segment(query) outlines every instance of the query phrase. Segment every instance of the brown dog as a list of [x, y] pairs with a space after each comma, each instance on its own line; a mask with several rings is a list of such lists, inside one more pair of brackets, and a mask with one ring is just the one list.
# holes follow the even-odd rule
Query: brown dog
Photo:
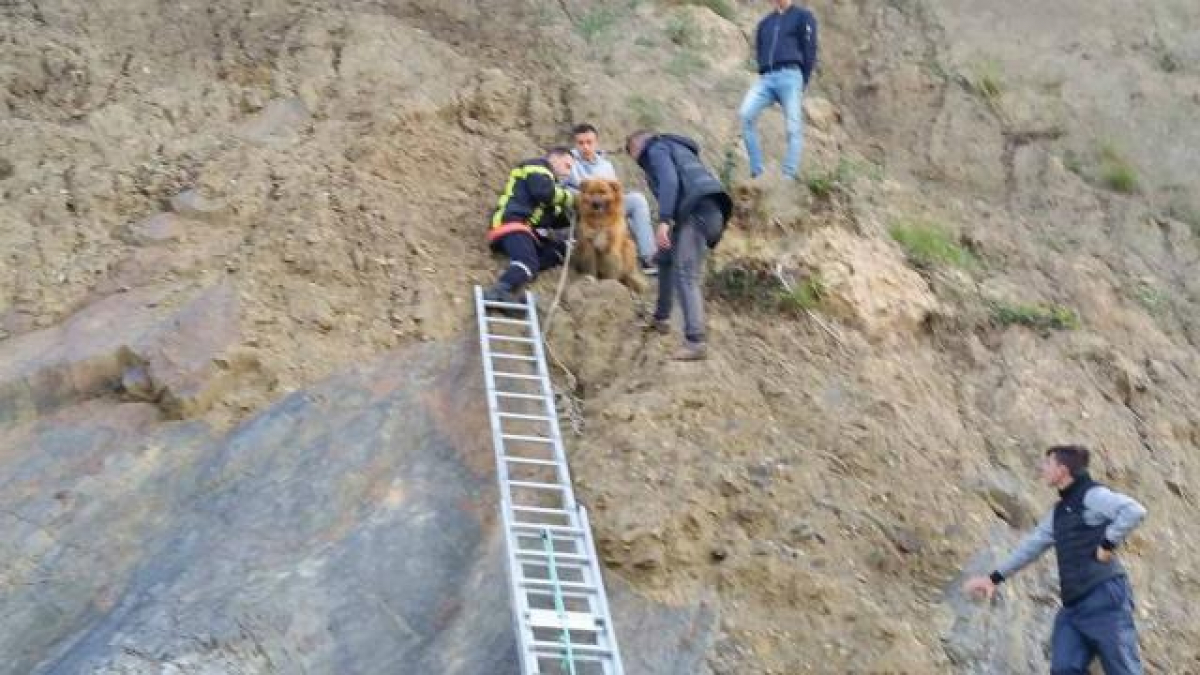
[[626, 224], [622, 186], [618, 181], [612, 180], [589, 179], [582, 182], [578, 205], [579, 220], [574, 257], [576, 271], [582, 274], [589, 274], [601, 279], [616, 279], [634, 291], [644, 291], [645, 285], [638, 270], [636, 245], [630, 238]]

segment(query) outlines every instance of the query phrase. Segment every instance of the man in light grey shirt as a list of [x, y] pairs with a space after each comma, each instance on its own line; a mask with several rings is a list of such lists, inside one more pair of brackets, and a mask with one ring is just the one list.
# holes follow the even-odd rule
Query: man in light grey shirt
[[1059, 490], [1060, 500], [1023, 539], [1010, 557], [988, 576], [973, 577], [964, 584], [965, 591], [991, 598], [999, 585], [1054, 546], [1058, 565], [1062, 606], [1056, 618], [1052, 635], [1051, 675], [1085, 675], [1092, 660], [1098, 656], [1106, 675], [1140, 675], [1142, 670], [1133, 615], [1133, 598], [1126, 571], [1114, 552], [1145, 516], [1147, 510], [1135, 500], [1094, 481], [1087, 472], [1089, 451], [1078, 445], [1051, 446], [1042, 462], [1043, 481]]
[[[592, 124], [582, 123], [575, 126], [572, 131], [575, 147], [572, 153], [576, 159], [570, 176], [566, 181], [566, 186], [578, 191], [583, 181], [590, 179], [619, 180], [613, 165], [598, 149], [598, 132]], [[626, 191], [624, 197], [626, 221], [636, 246], [642, 273], [651, 276], [657, 274], [657, 267], [653, 261], [657, 248], [654, 237], [648, 200], [642, 192]]]

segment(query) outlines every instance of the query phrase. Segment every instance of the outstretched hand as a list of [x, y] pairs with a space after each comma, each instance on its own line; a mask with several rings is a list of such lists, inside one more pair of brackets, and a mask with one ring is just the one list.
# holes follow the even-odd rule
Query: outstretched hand
[[989, 601], [994, 597], [997, 587], [988, 576], [978, 576], [967, 580], [963, 586], [963, 591], [968, 594], [975, 597], [982, 597]]

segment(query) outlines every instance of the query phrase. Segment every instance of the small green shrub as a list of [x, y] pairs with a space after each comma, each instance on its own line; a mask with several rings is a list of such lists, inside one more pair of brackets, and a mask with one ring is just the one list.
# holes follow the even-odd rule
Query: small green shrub
[[1169, 306], [1170, 299], [1166, 291], [1155, 286], [1147, 280], [1141, 280], [1129, 291], [1133, 298], [1152, 315], [1157, 316], [1162, 314]]
[[969, 268], [976, 265], [977, 261], [971, 253], [953, 240], [949, 234], [939, 227], [927, 222], [913, 220], [896, 223], [888, 230], [892, 237], [905, 251], [910, 262], [918, 267], [927, 269], [940, 264], [944, 264], [962, 268]]
[[633, 113], [638, 126], [645, 128], [655, 128], [661, 126], [665, 118], [661, 104], [656, 100], [635, 94], [628, 98], [628, 106]]
[[983, 98], [989, 102], [994, 102], [1004, 93], [1004, 86], [1000, 67], [998, 63], [992, 60], [988, 60], [980, 63], [975, 66], [972, 73], [966, 78], [970, 88]]
[[707, 291], [713, 298], [727, 303], [738, 310], [746, 310], [793, 314], [819, 309], [827, 296], [827, 286], [819, 275], [812, 275], [789, 290], [765, 261], [750, 259], [735, 259], [720, 268], [710, 270], [706, 280]]
[[809, 175], [804, 181], [811, 194], [819, 199], [827, 199], [836, 193], [849, 191], [861, 175], [865, 175], [873, 180], [879, 181], [882, 177], [880, 166], [870, 163], [862, 163], [843, 157], [834, 169], [827, 171], [819, 171]]
[[725, 147], [721, 164], [718, 173], [718, 177], [722, 184], [727, 190], [732, 188], [734, 175], [737, 167], [738, 159], [736, 141], [730, 141]]
[[828, 199], [833, 193], [837, 187], [835, 179], [833, 175], [829, 173], [821, 173], [809, 176], [806, 180], [806, 185], [812, 195], [820, 199]]
[[828, 290], [824, 281], [819, 275], [815, 274], [799, 284], [790, 292], [784, 291], [780, 297], [780, 306], [782, 310], [798, 313], [819, 309], [827, 294]]
[[1054, 304], [1050, 305], [1011, 303], [996, 303], [992, 308], [992, 317], [994, 322], [1002, 326], [1021, 325], [1043, 332], [1054, 330], [1074, 330], [1080, 328], [1080, 321], [1076, 312], [1068, 307]]
[[1099, 150], [1100, 161], [1099, 176], [1104, 185], [1110, 189], [1120, 193], [1131, 194], [1137, 192], [1139, 188], [1139, 179], [1136, 171], [1126, 158], [1111, 144], [1102, 144]]

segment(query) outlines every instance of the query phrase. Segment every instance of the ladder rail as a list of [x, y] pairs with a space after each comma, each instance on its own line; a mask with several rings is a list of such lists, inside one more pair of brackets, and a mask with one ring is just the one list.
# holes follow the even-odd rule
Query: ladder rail
[[[558, 659], [566, 672], [575, 673], [576, 662], [599, 662], [604, 675], [624, 675], [623, 669], [596, 548], [585, 508], [575, 500], [534, 295], [526, 291], [523, 304], [485, 301], [480, 286], [474, 292], [493, 446], [497, 469], [505, 547], [505, 563], [522, 675], [542, 675], [546, 658]], [[514, 479], [511, 471], [520, 466], [544, 469], [546, 478]], [[509, 443], [519, 449], [540, 446], [543, 459], [508, 452]], [[538, 432], [513, 432], [513, 423], [537, 424]], [[519, 329], [516, 334], [498, 334], [491, 329], [500, 325]], [[488, 314], [489, 308], [509, 312], [509, 318], [502, 319]], [[547, 629], [562, 636], [555, 642], [544, 641]], [[521, 545], [541, 538], [540, 552]], [[570, 582], [558, 577], [559, 567], [572, 575]], [[533, 355], [513, 350], [512, 344], [524, 345]], [[551, 509], [547, 501], [527, 500], [536, 493], [555, 505]], [[554, 602], [551, 611], [543, 609], [548, 598]], [[554, 517], [560, 522], [529, 522]], [[556, 540], [569, 548], [557, 551]], [[572, 634], [582, 626], [583, 634], [577, 638]], [[529, 411], [540, 406], [540, 415]], [[562, 602], [573, 602], [570, 610]], [[524, 312], [519, 319], [512, 312]], [[528, 408], [516, 407], [524, 401]]]
[[[507, 465], [504, 461], [504, 441], [500, 428], [499, 407], [494, 378], [492, 372], [491, 346], [489, 341], [486, 321], [487, 315], [481, 288], [475, 287], [476, 310], [481, 347], [490, 425], [500, 487], [501, 515], [504, 528], [506, 575], [508, 579], [510, 600], [514, 630], [520, 640], [523, 633], [523, 614], [528, 611], [527, 601], [518, 584], [518, 575], [515, 565], [519, 564], [512, 552], [519, 548], [512, 522], [511, 498], [508, 490]], [[532, 656], [523, 649], [518, 649], [518, 656], [522, 673], [535, 673], [538, 667], [536, 656]]]

